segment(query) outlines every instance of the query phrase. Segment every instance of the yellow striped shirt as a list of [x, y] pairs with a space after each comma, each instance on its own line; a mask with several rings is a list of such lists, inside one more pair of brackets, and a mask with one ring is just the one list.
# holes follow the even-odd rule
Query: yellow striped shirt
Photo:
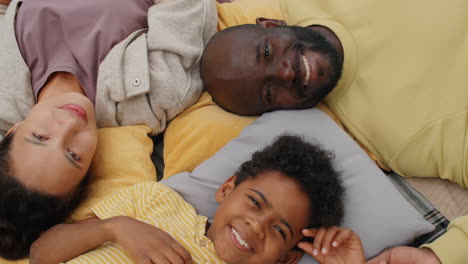
[[[163, 184], [154, 182], [145, 182], [130, 187], [111, 195], [92, 208], [93, 212], [101, 219], [124, 215], [132, 217], [157, 227], [166, 232], [176, 239], [184, 248], [190, 252], [194, 263], [224, 263], [216, 254], [213, 243], [208, 238], [204, 236], [207, 218], [203, 216], [197, 215], [195, 209], [188, 203], [176, 192]], [[119, 245], [112, 242], [108, 242], [95, 249], [72, 260], [66, 263], [78, 264], [85, 263], [93, 264], [98, 263], [134, 263], [131, 259]]]

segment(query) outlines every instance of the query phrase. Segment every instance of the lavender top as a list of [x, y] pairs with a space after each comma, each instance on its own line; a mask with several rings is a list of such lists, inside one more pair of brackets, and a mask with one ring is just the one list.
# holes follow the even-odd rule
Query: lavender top
[[73, 74], [80, 82], [86, 96], [94, 102], [96, 94], [96, 84], [99, 65], [104, 59], [113, 46], [136, 30], [148, 27], [147, 20], [148, 9], [153, 5], [153, 1], [149, 0], [82, 0], [78, 1], [70, 0], [26, 0], [20, 7], [16, 18], [15, 31], [18, 44], [21, 53], [30, 70], [32, 85], [36, 99], [41, 89], [52, 73], [57, 72], [68, 72]]

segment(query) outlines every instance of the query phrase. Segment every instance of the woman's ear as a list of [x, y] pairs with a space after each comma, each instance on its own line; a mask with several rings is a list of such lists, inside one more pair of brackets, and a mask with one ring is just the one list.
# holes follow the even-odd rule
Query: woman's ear
[[215, 198], [218, 203], [221, 203], [232, 191], [235, 187], [235, 185], [236, 175], [233, 175], [224, 182], [218, 189], [215, 195]]
[[283, 20], [271, 19], [262, 17], [258, 17], [257, 19], [256, 17], [256, 24], [260, 26], [265, 28], [269, 28], [283, 26], [287, 26], [287, 23]]
[[298, 263], [304, 254], [304, 252], [300, 250], [291, 249], [282, 257], [278, 260], [277, 260], [275, 264], [294, 264]]
[[16, 131], [22, 123], [22, 121], [20, 122], [15, 124], [6, 132], [5, 137], [15, 132], [16, 132]]

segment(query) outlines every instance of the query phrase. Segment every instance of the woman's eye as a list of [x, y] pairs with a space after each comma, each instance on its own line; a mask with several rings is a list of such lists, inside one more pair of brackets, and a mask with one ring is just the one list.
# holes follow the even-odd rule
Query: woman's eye
[[274, 227], [277, 232], [284, 238], [282, 239], [286, 239], [286, 237], [284, 231], [277, 225], [274, 226]]
[[253, 197], [249, 197], [249, 198], [255, 206], [259, 209], [261, 208], [261, 206], [259, 202], [254, 198]]
[[32, 135], [35, 139], [40, 141], [47, 140], [48, 138], [48, 137], [40, 135], [41, 134], [32, 133]]
[[77, 154], [69, 149], [68, 148], [68, 153], [70, 156], [70, 157], [76, 161], [80, 161], [81, 159]]

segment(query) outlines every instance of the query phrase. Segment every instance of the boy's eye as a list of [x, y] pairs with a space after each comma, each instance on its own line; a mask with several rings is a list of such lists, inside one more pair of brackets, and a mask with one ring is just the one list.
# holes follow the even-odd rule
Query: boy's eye
[[259, 209], [261, 208], [261, 206], [259, 202], [254, 198], [249, 196], [249, 198], [255, 206]]
[[284, 240], [286, 240], [286, 236], [285, 233], [280, 226], [276, 225], [274, 225], [275, 230], [282, 236]]
[[39, 141], [43, 141], [49, 139], [48, 137], [40, 135], [41, 134], [32, 133], [32, 135], [35, 139]]
[[80, 161], [81, 159], [77, 154], [69, 149], [67, 149], [69, 156], [76, 161]]

